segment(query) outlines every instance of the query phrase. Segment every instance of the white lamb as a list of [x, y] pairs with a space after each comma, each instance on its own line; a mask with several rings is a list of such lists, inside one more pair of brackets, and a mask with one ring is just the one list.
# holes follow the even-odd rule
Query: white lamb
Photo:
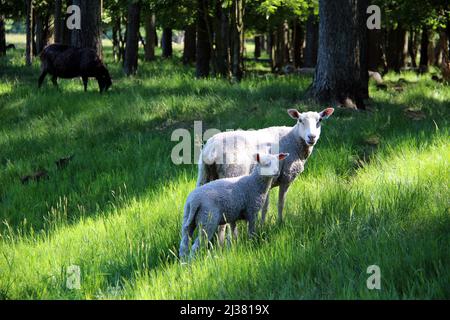
[[[253, 170], [253, 165], [247, 155], [257, 152], [263, 148], [270, 147], [272, 153], [290, 153], [289, 159], [283, 162], [278, 176], [274, 178], [271, 187], [279, 187], [278, 217], [281, 222], [286, 194], [290, 185], [294, 180], [304, 169], [305, 164], [320, 136], [322, 120], [329, 118], [334, 112], [334, 108], [328, 108], [320, 112], [309, 112], [301, 113], [295, 109], [289, 109], [288, 114], [298, 121], [294, 127], [272, 127], [254, 131], [238, 131], [218, 133], [208, 140], [200, 155], [197, 185], [199, 186], [216, 179], [240, 176], [248, 174]], [[269, 196], [262, 209], [262, 222], [264, 222], [269, 202]], [[224, 232], [224, 226], [221, 226], [220, 234]]]
[[255, 157], [256, 168], [252, 174], [239, 177], [231, 178], [219, 179], [198, 187], [189, 194], [184, 209], [184, 214], [182, 230], [182, 236], [179, 253], [181, 258], [185, 257], [189, 249], [189, 243], [197, 226], [199, 227], [198, 236], [193, 245], [191, 251], [191, 257], [193, 256], [201, 243], [200, 237], [207, 243], [211, 240], [219, 225], [231, 224], [234, 233], [236, 234], [236, 221], [245, 219], [248, 223], [248, 231], [251, 237], [254, 234], [257, 217], [259, 211], [265, 202], [269, 190], [272, 183], [272, 179], [278, 175], [279, 161], [284, 159], [289, 155], [285, 153], [274, 155], [261, 155], [258, 153]]

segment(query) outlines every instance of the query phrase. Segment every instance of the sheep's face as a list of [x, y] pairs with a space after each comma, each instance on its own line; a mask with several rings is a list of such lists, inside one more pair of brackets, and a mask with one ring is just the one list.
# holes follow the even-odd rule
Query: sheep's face
[[262, 154], [258, 153], [255, 155], [255, 159], [259, 166], [259, 174], [265, 176], [272, 176], [270, 177], [278, 176], [280, 167], [279, 165], [279, 161], [283, 160], [290, 154], [286, 153], [282, 153], [273, 155], [271, 154]]
[[326, 119], [333, 114], [334, 110], [333, 108], [328, 108], [320, 112], [309, 112], [301, 113], [295, 109], [289, 109], [288, 113], [292, 118], [297, 120], [296, 129], [299, 137], [304, 140], [307, 145], [312, 146], [316, 144], [319, 139], [321, 132], [321, 122]]

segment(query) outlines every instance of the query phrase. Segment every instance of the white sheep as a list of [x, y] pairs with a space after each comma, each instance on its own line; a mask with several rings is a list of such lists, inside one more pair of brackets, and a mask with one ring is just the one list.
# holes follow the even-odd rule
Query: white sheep
[[[219, 225], [224, 225], [230, 223], [234, 233], [236, 234], [236, 221], [245, 219], [248, 223], [248, 232], [251, 237], [255, 232], [255, 226], [258, 213], [266, 200], [267, 194], [272, 183], [272, 179], [278, 175], [279, 165], [279, 160], [283, 160], [289, 155], [285, 153], [274, 155], [268, 154], [264, 155], [257, 153], [255, 156], [256, 169], [249, 175], [231, 178], [219, 179], [198, 187], [188, 195], [184, 209], [184, 214], [182, 230], [182, 237], [179, 252], [181, 258], [185, 257], [189, 249], [189, 239], [192, 237], [196, 227], [199, 227], [198, 236], [193, 245], [191, 251], [191, 258], [201, 243], [201, 238], [207, 242], [211, 240]], [[223, 242], [223, 238], [219, 240]]]
[[[304, 169], [305, 164], [320, 136], [322, 120], [326, 119], [333, 114], [334, 108], [328, 108], [320, 112], [309, 112], [301, 113], [295, 109], [289, 109], [288, 114], [298, 121], [294, 127], [273, 127], [252, 131], [236, 131], [219, 133], [210, 138], [203, 149], [199, 159], [199, 168], [197, 186], [199, 186], [216, 179], [246, 175], [252, 171], [253, 167], [247, 156], [249, 154], [267, 146], [271, 147], [271, 153], [283, 152], [291, 155], [288, 160], [283, 162], [279, 175], [272, 181], [272, 188], [279, 186], [278, 218], [281, 222], [286, 194], [290, 185], [294, 180]], [[262, 222], [264, 223], [269, 201], [268, 196], [262, 210]], [[223, 238], [224, 226], [220, 226], [220, 232]]]

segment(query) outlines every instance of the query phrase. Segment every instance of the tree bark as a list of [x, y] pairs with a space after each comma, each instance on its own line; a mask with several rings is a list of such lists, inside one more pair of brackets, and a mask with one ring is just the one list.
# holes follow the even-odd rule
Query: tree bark
[[421, 72], [427, 72], [428, 70], [428, 65], [429, 59], [428, 55], [429, 39], [429, 30], [424, 26], [422, 29], [421, 43], [420, 52], [420, 58], [419, 67]]
[[63, 41], [63, 31], [62, 10], [62, 0], [55, 0], [54, 11], [54, 42], [57, 43], [62, 43]]
[[387, 61], [387, 66], [389, 70], [393, 70], [398, 73], [403, 66], [404, 68], [405, 60], [405, 56], [404, 52], [405, 44], [406, 33], [405, 29], [400, 26], [396, 26], [398, 27], [394, 29], [388, 30], [386, 55]]
[[112, 35], [113, 53], [113, 57], [115, 62], [119, 62], [122, 57], [120, 47], [120, 36], [121, 30], [120, 17], [115, 17], [113, 21], [112, 30]]
[[374, 71], [378, 71], [381, 69], [385, 72], [387, 67], [383, 47], [384, 39], [382, 30], [373, 29], [375, 30], [368, 30], [367, 33], [368, 39], [367, 43], [368, 47], [367, 51], [368, 69]]
[[254, 47], [255, 45], [254, 54], [254, 58], [257, 59], [261, 56], [261, 36], [258, 35], [254, 37]]
[[197, 0], [197, 20], [196, 24], [197, 32], [196, 57], [196, 77], [199, 78], [208, 77], [210, 70], [211, 46], [210, 39], [208, 33], [208, 22], [207, 18], [208, 10], [208, 0]]
[[4, 16], [0, 14], [0, 56], [5, 56], [6, 54], [6, 41], [5, 24], [5, 18]]
[[184, 43], [183, 56], [182, 60], [184, 65], [192, 63], [195, 61], [196, 51], [196, 28], [195, 24], [191, 24], [193, 25], [186, 26], [185, 31]]
[[145, 49], [145, 61], [151, 61], [155, 60], [155, 43], [156, 25], [156, 21], [155, 14], [151, 13], [153, 14], [147, 14], [146, 18], [145, 19]]
[[301, 67], [303, 58], [303, 44], [304, 32], [300, 22], [297, 18], [293, 23], [293, 58], [294, 66], [297, 68]]
[[283, 67], [285, 65], [289, 62], [289, 57], [288, 34], [287, 30], [288, 26], [286, 20], [278, 26], [276, 31], [275, 38], [276, 45], [274, 53], [275, 54], [274, 61], [273, 72], [279, 72]]
[[317, 61], [318, 48], [319, 40], [319, 28], [316, 17], [312, 13], [308, 17], [306, 24], [306, 43], [304, 53], [304, 67], [309, 68], [315, 68]]
[[81, 30], [72, 30], [72, 46], [83, 48], [91, 48], [95, 50], [100, 57], [102, 57], [101, 28], [101, 0], [73, 0], [72, 4], [80, 6], [81, 11]]
[[33, 34], [32, 30], [33, 20], [33, 7], [32, 0], [26, 0], [26, 65], [29, 66], [32, 64], [33, 58]]
[[173, 52], [172, 45], [172, 29], [170, 28], [163, 28], [162, 38], [161, 40], [162, 52], [162, 56], [163, 58], [167, 58], [171, 57]]
[[238, 81], [242, 79], [244, 71], [243, 59], [244, 55], [244, 26], [243, 22], [244, 8], [244, 0], [233, 0], [231, 12], [231, 71], [233, 80]]
[[365, 108], [363, 99], [367, 96], [366, 91], [368, 80], [367, 60], [365, 60], [367, 48], [365, 44], [366, 38], [366, 18], [367, 0], [319, 0], [319, 45], [317, 65], [314, 80], [309, 92], [310, 96], [322, 102], [332, 102], [347, 103], [349, 98], [360, 110]]
[[[229, 78], [230, 76], [230, 26], [229, 9], [222, 7], [222, 2], [217, 0], [214, 22], [214, 49], [212, 53], [213, 61], [214, 75]], [[212, 37], [210, 34], [210, 39]]]
[[409, 33], [410, 37], [408, 44], [408, 51], [411, 61], [411, 65], [413, 68], [417, 68], [417, 34], [415, 31], [411, 30], [410, 31]]
[[128, 76], [136, 74], [138, 66], [138, 57], [139, 39], [140, 13], [141, 6], [140, 2], [130, 1], [128, 7], [127, 29], [126, 40], [126, 46], [123, 67], [124, 72]]

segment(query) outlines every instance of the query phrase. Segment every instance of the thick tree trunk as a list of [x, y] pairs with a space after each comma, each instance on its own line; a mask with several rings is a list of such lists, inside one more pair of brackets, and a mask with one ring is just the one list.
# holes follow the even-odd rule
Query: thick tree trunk
[[33, 58], [33, 33], [32, 29], [33, 23], [33, 7], [32, 0], [26, 0], [26, 65], [29, 66], [32, 64]]
[[387, 67], [383, 47], [384, 39], [382, 30], [367, 30], [368, 38], [368, 42], [367, 40], [368, 47], [367, 51], [368, 69], [374, 71], [378, 71], [381, 69], [385, 72]]
[[6, 54], [6, 41], [5, 24], [5, 20], [4, 16], [0, 14], [0, 56], [5, 56]]
[[197, 30], [196, 58], [196, 77], [201, 78], [209, 76], [210, 69], [211, 47], [210, 39], [208, 33], [208, 22], [207, 18], [208, 10], [208, 0], [197, 0], [197, 20], [196, 24]]
[[121, 30], [120, 17], [115, 17], [113, 21], [112, 30], [112, 35], [113, 53], [113, 57], [115, 62], [118, 62], [122, 58], [120, 48], [120, 41], [119, 39]]
[[447, 36], [445, 31], [440, 31], [439, 34], [439, 39], [435, 48], [435, 50], [434, 55], [435, 53], [434, 64], [438, 67], [440, 67], [442, 63], [446, 48], [447, 48]]
[[50, 36], [50, 13], [48, 12], [41, 12], [37, 14], [36, 15], [36, 32], [35, 36], [36, 40], [36, 53], [38, 56], [48, 43]]
[[427, 72], [428, 70], [429, 57], [428, 54], [428, 49], [430, 41], [429, 40], [429, 30], [425, 27], [423, 27], [422, 30], [421, 42], [420, 53], [420, 58], [419, 67], [421, 72]]
[[172, 45], [172, 29], [170, 28], [163, 28], [162, 38], [161, 40], [162, 52], [162, 56], [163, 58], [167, 58], [171, 57], [173, 52]]
[[315, 68], [317, 61], [318, 48], [319, 38], [319, 28], [318, 23], [316, 18], [312, 13], [308, 17], [306, 24], [306, 43], [304, 53], [304, 67], [309, 68]]
[[294, 20], [293, 25], [293, 58], [294, 66], [297, 68], [301, 67], [303, 58], [303, 47], [304, 31], [299, 20], [297, 19], [298, 20]]
[[410, 31], [409, 33], [410, 37], [408, 44], [408, 51], [411, 61], [411, 65], [413, 68], [417, 68], [417, 34], [415, 31], [411, 30]]
[[213, 59], [214, 75], [229, 78], [230, 76], [230, 42], [229, 13], [229, 9], [221, 7], [223, 2], [217, 1], [215, 10], [214, 27], [214, 49], [212, 53]]
[[261, 35], [260, 37], [259, 35], [254, 37], [254, 47], [255, 45], [254, 54], [254, 58], [257, 59], [261, 56]]
[[266, 50], [266, 40], [265, 35], [261, 35], [259, 36], [260, 38], [260, 49], [261, 51]]
[[156, 21], [155, 14], [147, 14], [145, 18], [145, 61], [151, 61], [155, 60], [155, 43], [156, 25]]
[[238, 81], [242, 79], [244, 71], [243, 59], [244, 55], [244, 27], [243, 23], [244, 7], [244, 0], [233, 0], [231, 12], [231, 71], [233, 80]]
[[287, 22], [284, 22], [278, 26], [275, 35], [275, 42], [276, 44], [274, 54], [274, 59], [273, 72], [279, 72], [289, 61], [289, 57], [288, 34], [287, 29], [288, 27]]
[[62, 0], [55, 0], [54, 11], [54, 42], [57, 43], [62, 43], [63, 41], [63, 30], [62, 9]]
[[81, 10], [81, 30], [72, 30], [72, 39], [71, 41], [73, 46], [81, 48], [91, 48], [95, 50], [100, 57], [102, 57], [101, 28], [101, 0], [73, 0], [73, 4], [79, 6]]
[[186, 26], [185, 31], [184, 43], [183, 56], [182, 60], [184, 65], [192, 63], [195, 61], [196, 51], [196, 26], [197, 25], [193, 24], [192, 25]]
[[368, 80], [368, 74], [366, 56], [366, 18], [367, 0], [319, 0], [319, 47], [317, 65], [314, 80], [310, 90], [310, 95], [317, 100], [324, 102], [336, 102], [348, 104], [349, 99], [356, 104], [357, 108], [365, 109], [363, 99], [367, 96], [366, 91]]
[[139, 39], [140, 13], [141, 5], [140, 7], [140, 2], [135, 2], [131, 1], [128, 6], [127, 30], [126, 41], [125, 57], [124, 58], [123, 69], [126, 75], [128, 76], [136, 74], [138, 66], [138, 55]]

